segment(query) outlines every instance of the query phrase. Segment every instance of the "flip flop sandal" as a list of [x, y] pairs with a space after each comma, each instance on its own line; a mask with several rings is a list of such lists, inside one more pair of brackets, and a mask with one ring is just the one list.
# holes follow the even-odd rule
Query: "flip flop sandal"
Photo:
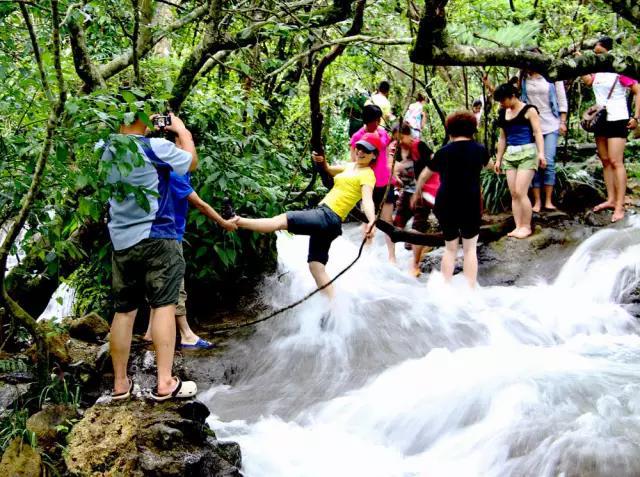
[[182, 349], [195, 349], [208, 350], [214, 348], [215, 346], [214, 344], [208, 341], [201, 338], [199, 338], [197, 342], [194, 344], [182, 344], [180, 345]]
[[120, 393], [116, 393], [112, 392], [111, 394], [111, 398], [113, 401], [124, 400], [130, 398], [133, 390], [134, 384], [132, 379], [128, 377], [127, 378], [128, 382], [129, 380], [129, 388], [126, 392]]
[[174, 398], [183, 399], [188, 399], [194, 397], [197, 393], [197, 386], [195, 382], [191, 381], [181, 381], [179, 378], [175, 377], [177, 384], [174, 390], [170, 393], [161, 395], [157, 393], [157, 386], [151, 393], [151, 399], [157, 402], [161, 402], [169, 400]]

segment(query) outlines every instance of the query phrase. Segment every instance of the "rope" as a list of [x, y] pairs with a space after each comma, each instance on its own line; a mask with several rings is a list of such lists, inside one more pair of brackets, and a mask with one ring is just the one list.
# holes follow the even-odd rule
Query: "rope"
[[[319, 292], [330, 286], [339, 278], [355, 265], [360, 258], [367, 240], [365, 235], [360, 245], [357, 255], [354, 260], [338, 273], [335, 277], [325, 284], [317, 288], [300, 299], [261, 318], [237, 325], [228, 326], [216, 329], [212, 334], [219, 334], [252, 326], [269, 320], [303, 303]], [[374, 229], [378, 222], [390, 188], [393, 176], [393, 166], [388, 181], [385, 187], [382, 201], [378, 208], [374, 223]], [[312, 181], [302, 194], [300, 194], [295, 198], [298, 198], [306, 192], [313, 184], [317, 173], [314, 166]], [[380, 125], [391, 134], [391, 128], [385, 125]]]
[[[350, 263], [328, 282], [309, 293], [302, 298], [261, 318], [237, 325], [228, 326], [216, 329], [212, 334], [219, 334], [252, 326], [269, 320], [303, 303], [319, 292], [330, 286], [339, 278], [355, 265], [356, 262], [361, 258], [364, 247], [367, 241], [366, 235], [360, 244], [357, 255], [354, 260]], [[391, 174], [386, 186], [382, 201], [378, 208], [374, 222], [374, 228], [381, 214], [391, 185], [392, 176]]]

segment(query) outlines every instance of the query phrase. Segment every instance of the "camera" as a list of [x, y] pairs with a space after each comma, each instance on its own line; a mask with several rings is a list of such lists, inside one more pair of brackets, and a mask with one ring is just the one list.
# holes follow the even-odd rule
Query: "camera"
[[169, 115], [158, 115], [153, 118], [153, 122], [154, 126], [161, 128], [161, 129], [167, 127], [165, 126], [171, 125], [171, 116]]

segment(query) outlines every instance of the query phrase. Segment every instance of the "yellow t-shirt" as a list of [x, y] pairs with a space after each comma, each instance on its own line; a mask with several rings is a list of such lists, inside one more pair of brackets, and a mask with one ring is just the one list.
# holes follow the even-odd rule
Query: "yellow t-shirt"
[[376, 180], [374, 173], [371, 167], [359, 168], [354, 164], [347, 166], [346, 170], [334, 176], [334, 186], [320, 203], [326, 205], [344, 220], [352, 209], [362, 197], [361, 188], [364, 184], [374, 188]]

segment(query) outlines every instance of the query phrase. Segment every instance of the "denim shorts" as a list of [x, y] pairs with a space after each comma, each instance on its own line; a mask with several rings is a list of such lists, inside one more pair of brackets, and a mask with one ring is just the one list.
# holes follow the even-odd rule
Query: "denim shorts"
[[184, 277], [185, 265], [180, 245], [176, 240], [166, 239], [145, 239], [135, 245], [123, 250], [114, 250], [112, 254], [112, 285], [115, 311], [124, 313], [138, 309], [145, 299], [153, 309], [178, 303], [180, 284]]
[[326, 205], [320, 205], [319, 207], [308, 210], [286, 212], [288, 232], [298, 235], [310, 235], [309, 243], [308, 262], [319, 262], [326, 265], [329, 256], [328, 254], [332, 241], [342, 233], [342, 222], [340, 217]]

